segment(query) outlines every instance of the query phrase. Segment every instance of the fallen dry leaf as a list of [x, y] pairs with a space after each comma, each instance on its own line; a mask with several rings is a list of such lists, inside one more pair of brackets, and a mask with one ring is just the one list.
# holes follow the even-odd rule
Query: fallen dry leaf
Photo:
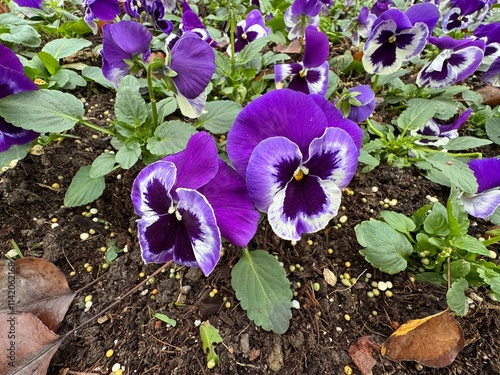
[[52, 357], [58, 348], [62, 341], [60, 337], [48, 329], [37, 317], [30, 313], [20, 313], [10, 314], [5, 312], [0, 314], [0, 352], [2, 356], [2, 360], [0, 360], [0, 374], [5, 375], [45, 375]]
[[285, 53], [300, 53], [302, 50], [302, 43], [300, 39], [294, 39], [288, 46], [284, 46], [282, 43], [278, 43], [273, 49], [274, 52]]
[[476, 91], [483, 97], [483, 103], [492, 107], [494, 107], [500, 104], [500, 88], [491, 86], [486, 86]]
[[[76, 294], [70, 290], [65, 276], [54, 264], [43, 259], [29, 257], [25, 257], [15, 261], [15, 276], [12, 275], [12, 262], [7, 260], [0, 260], [0, 295], [4, 295], [12, 298], [4, 298], [0, 300], [0, 313], [19, 312], [30, 312], [40, 319], [50, 330], [56, 332]], [[15, 304], [11, 301], [15, 296]], [[13, 282], [15, 282], [15, 287], [13, 287]]]
[[407, 360], [416, 361], [426, 366], [438, 368], [445, 367], [451, 364], [455, 359], [457, 355], [464, 347], [464, 341], [463, 330], [452, 314], [448, 310], [422, 319], [412, 320], [400, 326], [388, 339], [382, 346], [381, 350], [381, 354], [393, 360]]
[[327, 284], [331, 286], [335, 286], [337, 282], [337, 278], [335, 274], [330, 270], [326, 268], [324, 268], [323, 271], [323, 276]]
[[378, 352], [379, 347], [371, 342], [369, 336], [363, 336], [357, 340], [356, 344], [350, 345], [348, 352], [349, 352], [349, 355], [354, 363], [363, 375], [372, 375], [372, 369], [375, 365], [377, 363], [373, 356], [374, 353]]

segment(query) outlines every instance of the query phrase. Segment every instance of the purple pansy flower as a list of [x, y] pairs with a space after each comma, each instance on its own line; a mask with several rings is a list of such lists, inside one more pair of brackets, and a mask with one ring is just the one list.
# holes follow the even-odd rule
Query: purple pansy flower
[[369, 73], [384, 74], [389, 74], [398, 70], [404, 62], [408, 61], [419, 54], [426, 45], [428, 37], [431, 33], [439, 18], [439, 12], [437, 7], [431, 3], [423, 3], [411, 6], [405, 13], [397, 9], [390, 9], [383, 13], [376, 19], [371, 33], [364, 46], [364, 52], [362, 60], [364, 68]]
[[146, 61], [151, 52], [150, 45], [152, 39], [152, 35], [143, 24], [132, 21], [123, 20], [113, 24], [105, 24], [102, 29], [103, 33], [103, 47], [101, 51], [103, 62], [102, 71], [104, 76], [113, 83], [117, 87], [123, 77], [131, 73], [132, 67], [129, 62], [135, 57], [139, 57]]
[[449, 86], [466, 78], [473, 74], [482, 62], [485, 45], [484, 41], [468, 39], [456, 40], [450, 37], [446, 36], [439, 38], [430, 36], [429, 42], [437, 46], [441, 51], [439, 55], [425, 65], [419, 73], [416, 80], [417, 85], [422, 87], [427, 86], [431, 88], [437, 89]]
[[471, 114], [473, 109], [470, 108], [461, 115], [460, 115], [456, 121], [450, 124], [445, 124], [439, 123], [433, 119], [429, 120], [426, 125], [422, 128], [417, 130], [411, 131], [411, 134], [416, 135], [420, 135], [430, 137], [437, 137], [437, 140], [428, 139], [424, 138], [417, 141], [415, 143], [424, 145], [439, 146], [444, 146], [448, 143], [450, 139], [456, 138], [459, 136], [458, 131], [461, 125], [465, 123]]
[[492, 63], [500, 56], [500, 21], [495, 23], [480, 25], [474, 30], [474, 36], [481, 39], [485, 41], [486, 47], [485, 45], [484, 56], [480, 70], [487, 70]]
[[348, 89], [341, 95], [340, 99], [336, 101], [336, 105], [344, 115], [346, 117], [354, 122], [359, 123], [366, 120], [372, 114], [376, 104], [375, 101], [375, 95], [371, 87], [366, 85], [359, 85], [359, 86]]
[[173, 23], [164, 18], [166, 12], [171, 12], [175, 7], [175, 1], [172, 9], [171, 4], [165, 3], [165, 1], [157, 0], [153, 1], [147, 0], [125, 0], [123, 3], [123, 7], [126, 13], [132, 17], [136, 18], [140, 18], [142, 13], [146, 13], [146, 16], [150, 16], [153, 24], [155, 28], [162, 30], [165, 34], [169, 34], [173, 29]]
[[[0, 56], [3, 56], [0, 60], [0, 99], [21, 92], [38, 90], [38, 86], [34, 83], [25, 75], [23, 66], [18, 57], [8, 48], [0, 43]], [[33, 131], [20, 128], [13, 125], [7, 122], [0, 116], [0, 152], [7, 151], [11, 146], [25, 144], [30, 142], [37, 138], [39, 134]]]
[[120, 14], [121, 11], [117, 0], [82, 0], [82, 5], [84, 9], [84, 19], [87, 24], [92, 30], [96, 35], [97, 31], [97, 24], [96, 19], [104, 21], [110, 21], [114, 20], [116, 16]]
[[[257, 8], [249, 12], [245, 20], [238, 21], [236, 28], [234, 48], [236, 53], [240, 52], [247, 45], [253, 41], [259, 38], [269, 35], [270, 31], [265, 25], [263, 17], [261, 13]], [[227, 52], [231, 55], [231, 47], [228, 47]]]
[[246, 176], [248, 189], [250, 196], [259, 210], [267, 213], [269, 222], [274, 232], [283, 239], [295, 241], [300, 239], [302, 234], [315, 232], [324, 228], [337, 213], [341, 198], [341, 190], [350, 182], [356, 170], [362, 131], [356, 124], [342, 117], [341, 113], [330, 102], [318, 95], [310, 95], [286, 89], [272, 91], [253, 101], [240, 112], [228, 134], [227, 150], [229, 158], [240, 175]]
[[482, 80], [487, 84], [493, 86], [500, 87], [500, 57], [498, 57], [490, 66], [488, 70], [482, 75]]
[[14, 0], [15, 3], [21, 7], [28, 7], [40, 9], [43, 1], [41, 0]]
[[219, 158], [214, 139], [208, 133], [200, 132], [191, 137], [185, 150], [147, 166], [140, 172], [133, 184], [131, 197], [136, 214], [142, 217], [138, 220], [138, 232], [142, 257], [145, 263], [162, 263], [172, 260], [176, 263], [191, 267], [199, 267], [205, 275], [210, 274], [220, 258], [221, 236], [238, 246], [246, 246], [256, 232], [259, 215], [247, 193], [244, 180], [235, 171]]
[[285, 11], [284, 18], [285, 25], [289, 28], [288, 39], [293, 40], [304, 36], [307, 25], [318, 26], [319, 24], [319, 15], [323, 4], [318, 0], [294, 0], [293, 4]]
[[451, 8], [444, 14], [442, 22], [442, 30], [446, 33], [456, 30], [467, 28], [474, 22], [479, 22], [483, 19], [490, 8], [491, 4], [489, 0], [450, 0], [450, 4]]
[[465, 210], [472, 216], [484, 219], [490, 218], [500, 206], [500, 157], [479, 159], [470, 160], [468, 164], [470, 169], [474, 172], [478, 185], [478, 189], [476, 194], [472, 194], [462, 193], [461, 200]]
[[275, 80], [278, 83], [290, 77], [293, 77], [287, 87], [293, 90], [308, 93], [323, 95], [326, 93], [328, 85], [328, 75], [329, 65], [327, 61], [329, 50], [329, 42], [326, 35], [313, 26], [307, 26], [305, 33], [305, 45], [303, 58], [302, 62], [287, 64], [279, 64], [274, 66]]
[[358, 46], [360, 42], [360, 37], [364, 38], [368, 37], [372, 29], [374, 23], [377, 17], [375, 14], [370, 13], [369, 9], [366, 6], [361, 9], [359, 16], [354, 20], [353, 20], [348, 29], [352, 30], [351, 35], [351, 41], [354, 46]]
[[391, 0], [377, 0], [374, 4], [371, 9], [371, 13], [372, 13], [378, 17], [379, 16], [383, 13], [388, 10], [390, 6], [394, 6], [394, 2]]

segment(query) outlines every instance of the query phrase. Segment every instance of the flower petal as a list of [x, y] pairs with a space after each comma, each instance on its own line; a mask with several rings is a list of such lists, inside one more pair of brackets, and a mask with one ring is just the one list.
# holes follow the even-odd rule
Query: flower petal
[[267, 211], [277, 193], [285, 188], [286, 184], [293, 179], [294, 175], [302, 162], [302, 155], [298, 146], [287, 138], [283, 137], [271, 137], [261, 142], [253, 151], [249, 161], [246, 176], [248, 191], [257, 208], [263, 212]]
[[275, 82], [280, 82], [288, 78], [289, 76], [299, 74], [299, 73], [303, 68], [303, 67], [302, 63], [294, 63], [290, 64], [278, 64], [274, 66]]
[[243, 247], [247, 246], [250, 241], [256, 233], [258, 222], [260, 215], [256, 209], [248, 193], [245, 180], [232, 168], [219, 158], [219, 168], [217, 174], [210, 182], [199, 189], [198, 191], [205, 196], [212, 207], [222, 236], [230, 242], [238, 246]]
[[103, 21], [112, 21], [116, 16], [120, 14], [120, 8], [117, 0], [96, 0], [91, 3], [89, 1], [89, 6], [93, 14], [98, 18]]
[[137, 221], [139, 242], [141, 249], [141, 257], [145, 263], [164, 263], [173, 259], [173, 254], [177, 238], [177, 234], [180, 230], [181, 236], [185, 230], [173, 214], [159, 216], [157, 215], [145, 216]]
[[[260, 36], [268, 35], [270, 31], [265, 25], [263, 17], [261, 13], [258, 9], [253, 9], [255, 10], [250, 11], [247, 16], [246, 19], [246, 29], [247, 31], [251, 30], [255, 31], [260, 30], [259, 34]], [[261, 35], [260, 33], [263, 32], [263, 34]], [[257, 27], [254, 26], [259, 26]]]
[[211, 273], [220, 259], [221, 243], [221, 237], [213, 209], [205, 197], [196, 190], [178, 188], [176, 192], [179, 197], [179, 203], [177, 209], [182, 218], [182, 222], [184, 225], [188, 234], [190, 243], [192, 247], [176, 245], [174, 252], [174, 261], [179, 264], [193, 266], [192, 253], [193, 251], [196, 263], [207, 277]]
[[449, 59], [449, 63], [454, 66], [457, 71], [457, 81], [461, 81], [470, 76], [475, 72], [481, 63], [484, 55], [483, 49], [475, 46], [470, 46], [461, 49], [455, 52], [451, 55]]
[[17, 127], [11, 124], [6, 122], [3, 118], [0, 117], [0, 153], [6, 151], [11, 147], [15, 145], [22, 145], [30, 142], [36, 139], [40, 134], [31, 130], [26, 130], [22, 128]]
[[494, 188], [500, 187], [500, 158], [496, 157], [497, 158], [474, 159], [468, 162], [469, 168], [473, 171], [479, 186], [477, 192], [480, 193], [487, 190]]
[[500, 87], [500, 57], [499, 57], [492, 63], [487, 71], [483, 74], [482, 79], [486, 84], [498, 87]]
[[0, 43], [0, 56], [2, 56], [2, 60], [0, 62], [0, 69], [3, 70], [4, 68], [11, 69], [19, 73], [24, 74], [24, 68], [21, 62], [14, 52], [7, 47]]
[[500, 205], [500, 190], [495, 189], [483, 192], [479, 194], [469, 194], [465, 193], [461, 196], [461, 200], [464, 207], [465, 211], [471, 215], [482, 219], [486, 219], [493, 214]]
[[325, 95], [328, 87], [328, 81], [329, 63], [325, 61], [321, 66], [313, 68], [309, 68], [305, 77], [309, 93], [312, 94]]
[[432, 31], [436, 25], [440, 17], [440, 13], [438, 7], [432, 3], [428, 2], [426, 3], [414, 4], [405, 11], [405, 14], [413, 25], [419, 22], [424, 22], [427, 26], [430, 34], [432, 34]]
[[329, 54], [329, 41], [327, 35], [320, 31], [316, 27], [312, 26], [307, 26], [305, 32], [305, 43], [303, 59], [302, 60], [304, 67], [309, 68], [323, 66], [327, 59]]
[[396, 49], [398, 59], [403, 59], [404, 62], [409, 60], [418, 55], [423, 50], [427, 43], [427, 39], [429, 34], [428, 28], [426, 24], [422, 22], [418, 22], [410, 29], [404, 30], [400, 32], [397, 36], [395, 44], [397, 45], [397, 51]]
[[184, 96], [179, 92], [175, 95], [178, 106], [180, 110], [183, 115], [189, 118], [196, 118], [200, 116], [203, 112], [206, 104], [207, 95], [207, 91], [205, 90], [197, 97], [193, 99], [189, 99]]

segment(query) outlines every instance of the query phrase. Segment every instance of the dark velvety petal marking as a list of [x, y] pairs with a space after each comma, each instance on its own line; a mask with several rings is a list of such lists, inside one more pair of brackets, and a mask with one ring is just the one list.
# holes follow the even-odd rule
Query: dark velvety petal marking
[[304, 166], [308, 168], [309, 174], [317, 176], [323, 180], [331, 180], [341, 189], [347, 186], [355, 174], [358, 162], [359, 151], [352, 139], [344, 130], [337, 128], [327, 128], [322, 137], [313, 140], [309, 148], [309, 159], [304, 162]]
[[120, 8], [117, 0], [95, 0], [88, 6], [91, 8], [92, 12], [95, 16], [101, 20], [106, 21], [112, 21], [116, 16], [120, 14]]
[[215, 70], [215, 55], [213, 49], [196, 34], [189, 32], [183, 34], [173, 47], [171, 53], [171, 63], [170, 68], [176, 72], [177, 76], [173, 78], [176, 87], [182, 95], [189, 99], [193, 99], [199, 96], [206, 88]]
[[310, 92], [309, 86], [305, 77], [301, 77], [300, 75], [297, 75], [293, 76], [287, 87], [288, 87], [288, 89], [306, 94], [309, 94]]
[[457, 7], [454, 7], [444, 14], [442, 21], [442, 28], [445, 33], [448, 33], [454, 30], [468, 27], [473, 21], [472, 17], [462, 15], [461, 9]]
[[232, 168], [226, 164], [223, 160], [219, 159], [219, 168], [217, 174], [210, 182], [199, 189], [198, 191], [207, 198], [214, 211], [218, 226], [222, 236], [230, 242], [241, 247], [246, 247], [255, 234], [260, 216], [254, 205], [248, 193], [245, 180]]
[[421, 87], [427, 86], [436, 89], [446, 87], [456, 82], [457, 80], [457, 71], [453, 67], [448, 64], [448, 60], [446, 59], [446, 55], [442, 53], [436, 57], [433, 61], [425, 65], [423, 69], [419, 73], [417, 76], [416, 83]]
[[327, 35], [319, 31], [316, 27], [312, 26], [307, 26], [305, 32], [305, 44], [304, 53], [302, 61], [306, 68], [317, 67], [321, 66], [325, 63], [328, 57], [329, 51], [329, 41]]
[[461, 198], [462, 203], [466, 212], [475, 217], [486, 219], [494, 213], [500, 206], [500, 190], [491, 190], [482, 193], [473, 195], [464, 193]]
[[141, 216], [146, 215], [167, 215], [173, 206], [173, 201], [171, 195], [171, 190], [175, 182], [176, 176], [176, 167], [172, 162], [158, 161], [147, 166], [140, 172], [134, 181], [131, 193], [132, 202], [134, 206], [134, 210], [136, 214]]
[[337, 214], [341, 199], [341, 191], [334, 182], [328, 180], [324, 181], [315, 176], [305, 175], [300, 181], [294, 179], [287, 185], [286, 189], [281, 190], [275, 197], [268, 211], [268, 220], [274, 232], [280, 237], [287, 240], [300, 240], [303, 233], [313, 233], [326, 227], [331, 219]]
[[205, 197], [197, 191], [188, 189], [177, 189], [177, 194], [179, 197], [179, 204], [177, 208], [189, 237], [190, 246], [186, 243], [177, 243], [174, 252], [174, 261], [179, 264], [193, 266], [192, 252], [197, 264], [205, 275], [209, 275], [213, 270], [220, 259], [221, 243], [221, 235], [217, 223], [213, 209]]
[[294, 143], [298, 145], [303, 155], [307, 155], [309, 145], [312, 140], [322, 135], [328, 124], [325, 114], [308, 95], [287, 89], [282, 89], [269, 92], [253, 101], [244, 108], [237, 117], [228, 135], [227, 151], [229, 158], [240, 175], [245, 176], [248, 163], [253, 150], [261, 141], [267, 138], [277, 136], [283, 136], [289, 139]]
[[218, 168], [218, 154], [214, 139], [208, 132], [200, 132], [193, 135], [189, 140], [185, 149], [178, 153], [166, 157], [162, 160], [171, 162], [176, 165], [177, 173], [177, 178], [174, 189], [181, 187], [183, 188], [196, 189], [206, 184], [216, 175]]
[[[249, 41], [248, 39], [238, 38], [235, 41], [234, 46], [235, 54], [240, 52], [242, 50], [248, 45]], [[231, 46], [228, 46], [227, 52], [230, 56], [232, 52], [231, 50]]]
[[487, 158], [483, 159], [475, 159], [471, 160], [468, 164], [470, 169], [473, 171], [478, 183], [479, 187], [477, 192], [481, 193], [486, 190], [494, 188], [500, 187], [500, 158]]
[[474, 46], [470, 46], [459, 50], [451, 54], [450, 58], [448, 60], [449, 64], [455, 67], [457, 71], [457, 81], [461, 81], [470, 76], [475, 72], [481, 63], [483, 58], [483, 50], [478, 47]]
[[139, 241], [141, 248], [141, 254], [142, 258], [145, 263], [164, 263], [173, 259], [173, 253], [176, 240], [179, 231], [185, 230], [173, 214], [161, 216], [154, 215], [141, 218], [137, 221]]
[[12, 125], [0, 117], [0, 153], [8, 150], [11, 146], [18, 145], [22, 145], [30, 142], [36, 139], [40, 134], [31, 130], [26, 130]]
[[11, 69], [20, 73], [24, 74], [24, 70], [23, 66], [21, 62], [14, 52], [7, 47], [0, 43], [0, 55], [2, 58], [0, 61], [0, 69], [6, 68]]
[[256, 207], [263, 212], [267, 211], [275, 196], [279, 191], [285, 188], [286, 184], [293, 179], [295, 174], [300, 166], [302, 161], [302, 155], [297, 145], [284, 137], [271, 137], [261, 142], [254, 150], [249, 161], [246, 176], [248, 192], [254, 202]]
[[328, 81], [329, 63], [325, 61], [322, 65], [316, 68], [309, 68], [305, 77], [308, 87], [310, 95], [311, 94], [325, 95], [328, 87]]
[[398, 60], [402, 59], [404, 63], [405, 62], [420, 54], [427, 44], [427, 40], [429, 33], [426, 23], [420, 23], [420, 22], [410, 29], [401, 31], [397, 36], [395, 44], [398, 46], [396, 51]]
[[438, 8], [435, 4], [427, 2], [427, 3], [414, 4], [405, 11], [405, 14], [413, 25], [419, 22], [424, 22], [427, 26], [430, 34], [436, 25], [440, 17], [440, 13]]

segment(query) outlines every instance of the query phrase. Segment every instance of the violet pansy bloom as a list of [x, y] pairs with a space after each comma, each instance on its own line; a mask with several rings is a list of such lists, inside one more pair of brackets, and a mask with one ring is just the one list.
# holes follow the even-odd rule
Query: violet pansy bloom
[[[160, 0], [151, 1], [147, 0], [125, 0], [123, 3], [123, 7], [126, 13], [132, 17], [136, 18], [140, 18], [142, 13], [145, 13], [146, 15], [151, 17], [154, 27], [161, 30], [166, 34], [169, 34], [173, 29], [173, 24], [168, 20], [164, 18], [166, 12], [169, 12], [169, 10], [165, 8], [164, 2]], [[175, 9], [175, 2], [174, 7]]]
[[489, 85], [497, 87], [500, 87], [500, 57], [498, 57], [490, 66], [488, 70], [482, 75], [482, 78], [483, 82]]
[[446, 34], [454, 30], [458, 30], [467, 28], [475, 22], [480, 22], [485, 16], [491, 6], [490, 1], [488, 0], [450, 0], [450, 4], [451, 8], [444, 14], [442, 22], [442, 29]]
[[[239, 53], [244, 47], [256, 39], [264, 37], [269, 35], [270, 31], [265, 25], [263, 17], [261, 13], [257, 8], [249, 12], [245, 20], [239, 21], [236, 26], [235, 40], [234, 47], [235, 53]], [[228, 46], [227, 53], [231, 55], [231, 47]]]
[[316, 95], [310, 95], [286, 89], [272, 91], [253, 101], [240, 112], [228, 134], [227, 150], [229, 158], [240, 175], [246, 176], [248, 191], [257, 208], [261, 211], [267, 213], [269, 223], [274, 232], [283, 239], [295, 241], [299, 240], [304, 233], [312, 233], [325, 228], [338, 211], [341, 199], [341, 191], [350, 181], [355, 174], [359, 152], [357, 143], [362, 135], [360, 128], [352, 122], [342, 117], [341, 113], [323, 97]]
[[82, 5], [84, 9], [84, 19], [87, 24], [92, 30], [95, 35], [97, 32], [97, 24], [96, 19], [104, 21], [110, 21], [114, 20], [116, 16], [120, 14], [121, 12], [118, 2], [118, 0], [82, 0]]
[[431, 3], [422, 3], [411, 6], [405, 13], [397, 9], [390, 9], [383, 13], [376, 19], [371, 33], [364, 46], [364, 51], [362, 62], [365, 69], [368, 73], [382, 74], [383, 75], [392, 73], [400, 69], [403, 64], [419, 54], [424, 48], [427, 42], [428, 37], [431, 33], [439, 18], [439, 12], [437, 7]]
[[293, 4], [285, 11], [284, 18], [285, 25], [289, 28], [288, 39], [292, 40], [303, 37], [307, 26], [319, 26], [319, 14], [322, 8], [322, 2], [318, 0], [294, 0]]
[[287, 64], [279, 64], [274, 66], [275, 78], [275, 82], [281, 82], [291, 76], [292, 78], [288, 85], [290, 89], [303, 92], [309, 95], [309, 93], [323, 95], [326, 93], [328, 85], [328, 73], [329, 65], [327, 61], [329, 50], [329, 42], [327, 36], [312, 26], [307, 26], [305, 33], [305, 45], [303, 58], [302, 62]]
[[484, 41], [468, 39], [456, 40], [450, 37], [446, 36], [439, 38], [430, 36], [429, 42], [435, 45], [441, 50], [440, 54], [422, 68], [417, 77], [416, 84], [422, 87], [426, 86], [435, 89], [446, 87], [462, 80], [472, 75], [480, 65], [483, 58], [484, 50], [485, 46]]
[[361, 9], [359, 16], [354, 20], [352, 22], [348, 28], [348, 30], [351, 30], [351, 41], [354, 46], [358, 46], [360, 43], [360, 37], [364, 38], [368, 37], [372, 29], [374, 23], [377, 17], [375, 14], [370, 13], [369, 9], [366, 6]]
[[113, 24], [105, 24], [102, 29], [103, 35], [103, 47], [101, 51], [103, 62], [102, 71], [104, 76], [113, 83], [117, 88], [122, 78], [129, 74], [134, 73], [130, 61], [136, 58], [140, 58], [145, 62], [150, 54], [150, 44], [152, 39], [152, 35], [143, 24], [132, 21], [123, 20]]
[[[23, 66], [18, 57], [8, 48], [0, 43], [0, 55], [2, 58], [0, 61], [0, 99], [12, 95], [22, 92], [29, 91], [38, 90], [38, 86], [34, 83], [25, 75]], [[30, 130], [26, 130], [15, 126], [7, 122], [0, 116], [0, 152], [6, 151], [11, 147], [15, 145], [22, 145], [30, 142], [36, 139], [40, 134]]]
[[375, 101], [375, 95], [370, 86], [364, 85], [359, 85], [359, 86], [351, 88], [345, 91], [335, 103], [345, 117], [354, 122], [359, 123], [366, 120], [372, 114], [376, 104]]
[[371, 9], [371, 13], [372, 13], [378, 17], [379, 16], [383, 13], [389, 9], [389, 7], [394, 6], [394, 2], [391, 0], [377, 0], [374, 4]]
[[142, 258], [145, 263], [162, 263], [172, 260], [176, 263], [191, 267], [199, 267], [205, 275], [211, 274], [220, 257], [222, 237], [238, 246], [246, 246], [256, 232], [259, 215], [246, 191], [244, 179], [219, 158], [214, 139], [208, 133], [200, 132], [191, 137], [185, 150], [147, 166], [140, 172], [133, 184], [131, 197], [136, 214], [142, 217], [138, 220], [138, 232]]
[[466, 212], [475, 217], [483, 219], [489, 219], [497, 211], [500, 206], [500, 157], [495, 158], [475, 159], [468, 162], [469, 168], [474, 172], [478, 185], [478, 189], [476, 194], [472, 194], [462, 193], [461, 198], [462, 203]]
[[485, 41], [486, 46], [484, 52], [484, 57], [481, 65], [479, 69], [484, 71], [488, 69], [491, 64], [500, 56], [500, 21], [495, 23], [480, 25], [474, 30], [474, 36], [481, 39]]
[[13, 0], [18, 6], [23, 7], [28, 7], [33, 8], [40, 9], [43, 1], [41, 0]]

